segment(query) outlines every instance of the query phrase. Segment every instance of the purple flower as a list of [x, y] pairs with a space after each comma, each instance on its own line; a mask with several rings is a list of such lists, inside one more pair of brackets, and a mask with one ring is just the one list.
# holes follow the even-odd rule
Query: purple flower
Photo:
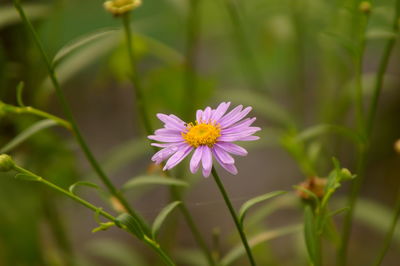
[[202, 166], [202, 172], [204, 177], [208, 177], [211, 171], [214, 157], [219, 164], [230, 173], [237, 174], [234, 158], [230, 154], [243, 156], [247, 155], [247, 151], [243, 148], [233, 143], [236, 141], [250, 141], [259, 139], [259, 136], [253, 136], [260, 128], [251, 126], [256, 118], [243, 118], [253, 109], [250, 107], [243, 108], [242, 104], [236, 107], [228, 113], [226, 113], [231, 103], [222, 102], [215, 110], [208, 107], [204, 110], [198, 110], [196, 114], [196, 122], [187, 124], [175, 115], [156, 114], [157, 116], [164, 124], [164, 128], [156, 130], [154, 135], [148, 136], [149, 139], [163, 143], [152, 143], [153, 146], [164, 148], [152, 156], [152, 161], [158, 164], [167, 159], [164, 170], [168, 170], [174, 167], [186, 157], [194, 150], [193, 156], [190, 161], [190, 169], [193, 174]]

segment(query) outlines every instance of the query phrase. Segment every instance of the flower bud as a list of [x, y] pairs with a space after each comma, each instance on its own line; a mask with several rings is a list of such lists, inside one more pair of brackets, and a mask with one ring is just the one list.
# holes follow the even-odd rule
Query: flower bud
[[342, 168], [341, 171], [341, 177], [344, 179], [349, 180], [347, 179], [352, 179], [354, 177], [350, 171], [346, 168]]
[[15, 165], [14, 161], [13, 160], [9, 155], [5, 154], [1, 154], [0, 157], [0, 172], [7, 172], [13, 169]]
[[400, 154], [400, 139], [396, 141], [394, 145], [394, 148], [397, 153]]
[[109, 12], [115, 16], [119, 16], [124, 14], [132, 10], [141, 5], [141, 0], [110, 0], [103, 3], [105, 9]]
[[359, 8], [360, 11], [365, 14], [369, 14], [371, 11], [372, 6], [370, 2], [364, 1], [360, 3]]

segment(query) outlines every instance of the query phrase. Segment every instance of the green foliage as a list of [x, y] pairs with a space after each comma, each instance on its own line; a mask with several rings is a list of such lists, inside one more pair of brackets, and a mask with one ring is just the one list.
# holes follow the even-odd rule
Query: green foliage
[[156, 185], [173, 186], [182, 186], [184, 187], [189, 185], [185, 182], [180, 180], [169, 177], [158, 175], [142, 175], [144, 176], [139, 176], [129, 180], [129, 181], [122, 186], [123, 190], [128, 190], [141, 186], [151, 185], [152, 186]]
[[154, 221], [152, 227], [152, 234], [153, 238], [156, 238], [158, 232], [163, 224], [165, 220], [168, 216], [178, 205], [182, 203], [183, 202], [176, 201], [174, 202], [173, 202], [164, 207], [161, 211], [157, 216]]

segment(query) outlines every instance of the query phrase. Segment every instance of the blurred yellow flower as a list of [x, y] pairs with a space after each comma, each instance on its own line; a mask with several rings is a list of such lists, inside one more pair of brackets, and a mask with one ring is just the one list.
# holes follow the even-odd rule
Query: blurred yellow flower
[[141, 0], [110, 0], [112, 1], [107, 1], [103, 4], [105, 9], [109, 12], [116, 16], [122, 15], [132, 10], [141, 5]]

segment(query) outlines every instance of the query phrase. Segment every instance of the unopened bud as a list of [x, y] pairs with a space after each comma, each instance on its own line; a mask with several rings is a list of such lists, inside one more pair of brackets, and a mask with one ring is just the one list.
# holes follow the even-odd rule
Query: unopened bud
[[394, 145], [394, 148], [397, 153], [400, 154], [400, 139], [396, 141]]
[[364, 1], [360, 3], [359, 8], [360, 11], [365, 14], [369, 14], [371, 11], [372, 6], [370, 2]]
[[342, 168], [341, 171], [341, 175], [343, 179], [352, 179], [353, 177], [352, 173], [346, 168]]
[[112, 1], [107, 1], [103, 4], [105, 9], [109, 12], [115, 16], [119, 16], [124, 14], [136, 8], [141, 5], [141, 0], [110, 0]]
[[9, 155], [5, 154], [1, 154], [0, 157], [0, 172], [6, 172], [10, 171], [14, 168], [15, 164], [13, 160]]

